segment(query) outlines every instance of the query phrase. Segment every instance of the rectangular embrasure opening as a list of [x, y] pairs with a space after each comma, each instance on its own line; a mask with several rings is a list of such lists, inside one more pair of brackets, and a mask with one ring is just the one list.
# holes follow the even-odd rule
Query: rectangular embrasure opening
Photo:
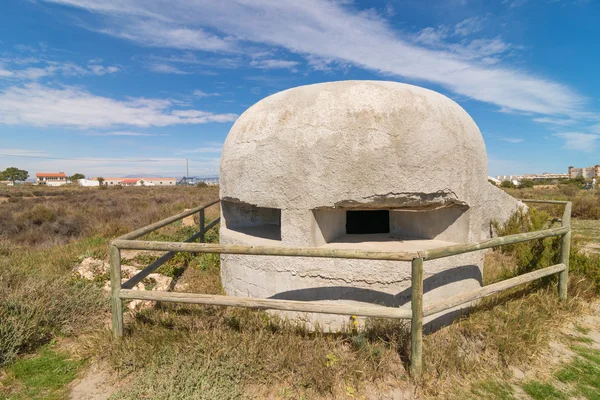
[[389, 210], [346, 210], [346, 234], [369, 234], [390, 233], [390, 217]]
[[274, 240], [281, 240], [281, 210], [276, 208], [258, 207], [251, 204], [240, 202], [222, 201], [221, 204], [225, 226], [228, 229], [259, 238]]

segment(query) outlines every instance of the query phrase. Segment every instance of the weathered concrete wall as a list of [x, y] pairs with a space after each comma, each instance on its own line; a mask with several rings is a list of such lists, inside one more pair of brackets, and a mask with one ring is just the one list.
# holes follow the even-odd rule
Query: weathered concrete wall
[[457, 242], [466, 242], [468, 239], [470, 210], [458, 207], [446, 207], [441, 209], [421, 211], [416, 211], [394, 210], [390, 213], [392, 233], [406, 238], [425, 239], [434, 239]]
[[457, 104], [441, 94], [414, 86], [391, 82], [369, 81], [346, 81], [305, 86], [284, 91], [265, 98], [247, 110], [234, 124], [224, 145], [221, 164], [221, 195], [223, 199], [231, 198], [265, 207], [311, 209], [357, 204], [377, 207], [438, 206], [457, 203], [473, 205], [481, 203], [481, 187], [487, 180], [487, 159], [482, 136], [470, 116]]
[[[307, 301], [315, 300], [348, 303], [370, 303], [395, 307], [410, 308], [411, 262], [295, 257], [221, 255], [221, 271], [222, 283], [228, 295], [248, 297], [270, 298]], [[482, 252], [476, 252], [436, 260], [426, 261], [424, 265], [424, 302], [439, 301], [449, 295], [479, 288], [482, 284]], [[349, 317], [336, 315], [286, 312], [276, 313], [306, 324], [309, 328], [318, 326], [326, 331], [337, 331], [344, 328], [349, 321]], [[268, 243], [261, 239], [248, 238], [226, 229], [220, 229], [221, 244], [281, 245], [281, 242], [272, 241]], [[425, 323], [441, 317], [445, 313], [441, 313], [428, 318]]]
[[520, 208], [527, 209], [527, 206], [523, 203], [517, 200], [499, 188], [489, 183], [486, 192], [486, 199], [484, 212], [484, 216], [482, 219], [482, 239], [489, 238], [492, 236], [492, 232], [490, 223], [494, 220], [499, 222], [503, 222], [505, 221]]
[[[516, 202], [493, 191], [487, 181], [487, 157], [483, 139], [475, 123], [459, 105], [441, 94], [426, 89], [394, 82], [370, 81], [344, 81], [298, 87], [269, 96], [248, 109], [234, 124], [225, 142], [221, 162], [220, 189], [225, 223], [221, 231], [221, 243], [294, 246], [365, 246], [372, 249], [403, 249], [417, 250], [455, 243], [476, 241], [488, 236], [490, 214], [499, 213], [503, 219]], [[372, 302], [407, 307], [410, 283], [410, 263], [356, 260], [226, 255], [222, 257], [222, 278], [226, 292], [231, 295], [312, 300]], [[425, 262], [427, 302], [481, 286], [482, 254], [471, 254]], [[386, 236], [359, 237], [345, 234], [346, 209], [383, 209], [390, 210], [390, 234]], [[263, 234], [273, 228], [272, 217], [255, 218], [250, 230], [237, 228], [229, 223], [248, 214], [239, 211], [248, 206], [280, 210], [280, 236]], [[343, 316], [305, 316], [309, 321], [334, 330], [341, 328], [346, 321]], [[493, 211], [485, 211], [489, 202]]]

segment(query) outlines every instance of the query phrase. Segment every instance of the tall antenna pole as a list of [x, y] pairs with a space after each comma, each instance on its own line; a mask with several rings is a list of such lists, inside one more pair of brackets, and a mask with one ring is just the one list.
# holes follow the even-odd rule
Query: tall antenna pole
[[186, 158], [186, 185], [189, 185], [189, 180], [188, 182], [189, 175], [189, 171], [188, 158]]

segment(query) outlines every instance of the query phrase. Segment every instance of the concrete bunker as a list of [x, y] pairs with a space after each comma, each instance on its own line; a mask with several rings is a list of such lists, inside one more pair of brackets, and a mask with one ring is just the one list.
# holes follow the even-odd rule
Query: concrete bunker
[[[458, 243], [467, 243], [490, 237], [490, 219], [504, 220], [522, 204], [487, 182], [487, 157], [483, 139], [475, 123], [459, 105], [441, 94], [415, 86], [385, 81], [342, 81], [298, 87], [269, 96], [248, 109], [235, 123], [226, 140], [221, 158], [220, 191], [222, 210], [221, 242], [225, 244], [266, 245], [419, 251]], [[228, 295], [311, 301], [353, 302], [372, 303], [396, 307], [410, 307], [410, 262], [267, 256], [221, 255], [222, 282]], [[428, 303], [482, 286], [483, 253], [475, 252], [424, 262], [424, 300]], [[278, 312], [328, 330], [341, 330], [348, 321], [345, 316]]]

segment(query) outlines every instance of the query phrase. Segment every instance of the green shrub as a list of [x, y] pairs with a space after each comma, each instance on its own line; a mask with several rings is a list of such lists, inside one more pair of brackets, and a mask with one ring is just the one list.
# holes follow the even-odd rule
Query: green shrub
[[[503, 246], [499, 249], [503, 253], [507, 253], [515, 257], [517, 264], [517, 274], [521, 274], [552, 265], [558, 263], [560, 258], [560, 236]], [[527, 213], [521, 209], [516, 212], [504, 224], [492, 223], [499, 236], [535, 231], [550, 228], [552, 223], [552, 218], [549, 213], [531, 207]], [[600, 293], [600, 255], [587, 255], [581, 251], [578, 241], [573, 239], [571, 243], [571, 248], [569, 260], [569, 268], [572, 273], [583, 275], [593, 283], [598, 293]]]
[[530, 179], [522, 179], [519, 184], [519, 188], [532, 188], [534, 185], [534, 181]]
[[569, 198], [575, 197], [580, 190], [578, 186], [571, 184], [567, 185], [563, 185], [559, 186], [559, 189], [560, 193]]
[[506, 180], [502, 181], [500, 186], [503, 188], [516, 188], [516, 185], [514, 183], [509, 180]]
[[[560, 243], [559, 239], [554, 237], [538, 240], [525, 242], [503, 246], [499, 249], [504, 253], [514, 254], [518, 266], [517, 273], [522, 274], [537, 269], [549, 266], [558, 262], [560, 247]], [[502, 226], [495, 221], [493, 225], [499, 236], [503, 236], [534, 231], [545, 229], [549, 228], [552, 220], [551, 216], [547, 212], [539, 210], [535, 208], [530, 208], [527, 212], [521, 209], [514, 213]]]
[[572, 216], [583, 219], [600, 219], [600, 196], [595, 194], [589, 193], [585, 193], [573, 199], [573, 205]]

